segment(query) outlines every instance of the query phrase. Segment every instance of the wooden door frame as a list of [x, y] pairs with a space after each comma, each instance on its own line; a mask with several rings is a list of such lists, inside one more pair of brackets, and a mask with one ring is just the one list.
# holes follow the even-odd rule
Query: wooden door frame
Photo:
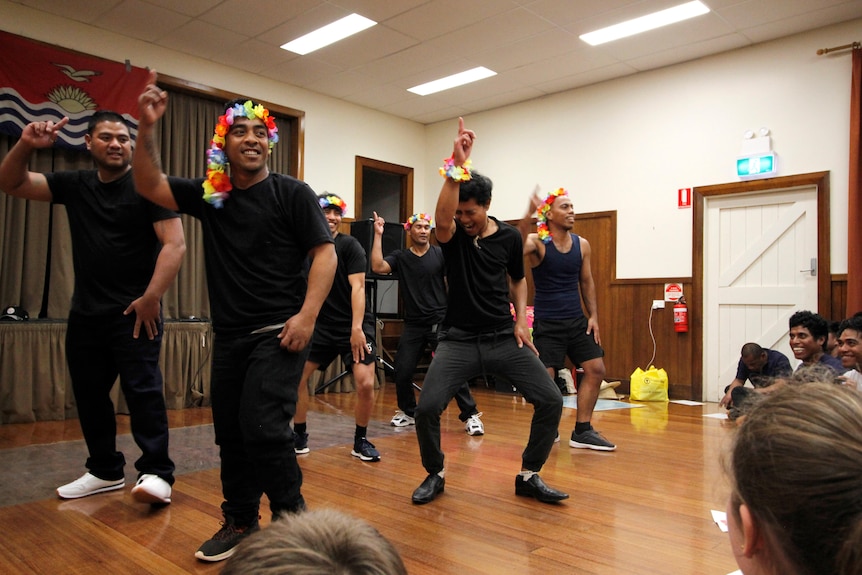
[[815, 186], [817, 192], [818, 228], [818, 262], [817, 269], [818, 313], [827, 318], [831, 318], [831, 290], [830, 195], [829, 180], [830, 172], [825, 171], [789, 176], [697, 187], [692, 189], [693, 221], [692, 281], [694, 301], [688, 300], [689, 321], [692, 339], [692, 397], [703, 398], [703, 375], [704, 357], [703, 340], [704, 240], [703, 231], [705, 220], [704, 206], [706, 197], [713, 197], [726, 195], [811, 186]]
[[413, 168], [360, 156], [355, 156], [355, 169], [354, 214], [362, 214], [362, 197], [364, 173], [366, 168], [400, 176], [400, 210], [399, 217], [401, 222], [406, 221], [409, 216], [413, 214], [413, 190], [414, 172]]

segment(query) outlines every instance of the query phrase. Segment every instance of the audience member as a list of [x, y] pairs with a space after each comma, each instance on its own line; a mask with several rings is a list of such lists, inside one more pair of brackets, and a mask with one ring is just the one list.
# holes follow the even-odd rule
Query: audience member
[[296, 454], [308, 453], [307, 415], [309, 400], [308, 380], [314, 371], [329, 364], [340, 354], [345, 365], [352, 372], [357, 394], [354, 410], [356, 426], [351, 454], [363, 461], [376, 462], [380, 460], [379, 452], [366, 436], [374, 400], [374, 388], [376, 361], [376, 334], [375, 319], [368, 304], [365, 286], [367, 261], [365, 252], [358, 240], [352, 236], [338, 233], [347, 203], [337, 195], [324, 193], [317, 197], [326, 219], [335, 245], [338, 262], [332, 287], [321, 308], [302, 376], [294, 425]]
[[[153, 70], [149, 84], [140, 97], [139, 153], [133, 159], [135, 182], [138, 192], [155, 203], [198, 217], [202, 225], [208, 288], [215, 336], [211, 377], [211, 399], [215, 439], [220, 455], [224, 521], [221, 528], [194, 553], [204, 562], [228, 559], [241, 539], [259, 529], [258, 521], [261, 496], [266, 493], [274, 517], [306, 508], [301, 492], [302, 475], [294, 449], [294, 435], [290, 426], [296, 407], [298, 387], [317, 316], [330, 287], [337, 264], [332, 238], [315, 194], [307, 184], [289, 176], [270, 172], [267, 163], [271, 148], [278, 140], [275, 120], [266, 108], [245, 98], [229, 102], [218, 119], [207, 158], [207, 178], [186, 179], [163, 175], [153, 134], [155, 123], [166, 113], [167, 93], [158, 88]], [[314, 258], [306, 277], [303, 266], [308, 257]]]
[[533, 339], [540, 358], [552, 379], [564, 368], [566, 358], [583, 369], [583, 378], [578, 386], [576, 423], [569, 441], [571, 447], [607, 451], [614, 451], [617, 447], [591, 426], [591, 420], [605, 373], [604, 357], [599, 331], [596, 291], [591, 269], [591, 247], [587, 239], [572, 233], [575, 217], [573, 203], [566, 190], [560, 188], [543, 197], [532, 194], [527, 215], [522, 220], [522, 233], [526, 233], [527, 223], [534, 210], [537, 214], [538, 232], [527, 234], [524, 243], [524, 255], [532, 268], [535, 291], [534, 308]]
[[[776, 390], [781, 385], [778, 381], [790, 375], [793, 371], [787, 357], [779, 351], [765, 348], [754, 342], [743, 344], [735, 378], [725, 389], [725, 393], [721, 400], [720, 405], [732, 411], [734, 407], [743, 404], [748, 396], [752, 393], [769, 393]], [[744, 387], [747, 380], [752, 383], [753, 389]]]
[[842, 376], [846, 384], [855, 387], [858, 391], [862, 391], [862, 315], [857, 314], [840, 323], [838, 345], [839, 357], [845, 370]]
[[160, 299], [175, 278], [186, 250], [182, 225], [177, 214], [145, 200], [135, 193], [131, 171], [132, 141], [129, 128], [121, 114], [99, 110], [90, 117], [85, 142], [96, 168], [92, 170], [64, 171], [45, 174], [28, 171], [27, 167], [33, 150], [51, 147], [68, 119], [27, 124], [19, 140], [0, 164], [0, 189], [13, 196], [65, 205], [68, 217], [73, 251], [74, 289], [67, 325], [65, 349], [78, 416], [89, 455], [85, 465], [88, 471], [78, 479], [56, 489], [60, 498], [77, 498], [123, 488], [125, 457], [117, 448], [115, 409], [109, 394], [118, 376], [130, 412], [132, 436], [142, 453], [134, 465], [140, 474], [131, 494], [137, 501], [154, 504], [170, 504], [175, 466], [169, 455], [169, 431], [159, 359], [164, 326]]
[[[374, 273], [385, 275], [391, 274], [398, 278], [400, 291], [404, 304], [403, 330], [399, 338], [395, 360], [395, 381], [398, 410], [391, 421], [391, 426], [402, 427], [415, 424], [414, 417], [416, 402], [413, 386], [413, 378], [419, 361], [426, 348], [436, 349], [438, 330], [446, 312], [446, 292], [445, 265], [441, 248], [430, 243], [430, 236], [433, 225], [431, 216], [423, 213], [413, 214], [404, 225], [411, 239], [411, 246], [407, 249], [398, 249], [384, 257], [382, 250], [382, 237], [386, 221], [374, 211], [374, 236], [371, 253], [371, 266]], [[484, 435], [484, 425], [467, 382], [454, 395], [460, 410], [459, 419], [465, 423], [465, 430], [470, 436]]]
[[789, 334], [790, 346], [795, 358], [802, 362], [795, 368], [799, 370], [808, 368], [815, 365], [821, 364], [826, 366], [838, 374], [844, 371], [841, 361], [825, 352], [825, 346], [829, 329], [827, 320], [818, 314], [807, 311], [798, 311], [790, 317], [789, 324], [790, 329]]
[[737, 432], [728, 468], [732, 486], [727, 508], [731, 548], [739, 566], [745, 574], [800, 575], [830, 574], [837, 575], [857, 575], [862, 572], [862, 416], [862, 395], [846, 387], [822, 382], [786, 386], [767, 396], [749, 413]]
[[[554, 444], [562, 411], [562, 395], [537, 356], [526, 321], [526, 285], [521, 234], [515, 228], [488, 215], [493, 183], [488, 178], [470, 170], [470, 156], [475, 134], [464, 128], [463, 119], [459, 119], [459, 128], [452, 155], [441, 170], [445, 178], [438, 200], [434, 219], [437, 223], [436, 237], [442, 248], [447, 265], [448, 305], [436, 352], [426, 375], [416, 411], [416, 429], [422, 463], [428, 475], [411, 497], [416, 505], [430, 502], [445, 489], [444, 455], [440, 445], [440, 421], [443, 410], [468, 378], [478, 373], [504, 374], [534, 408], [529, 440], [522, 456], [521, 472], [515, 479], [515, 495], [534, 497], [543, 502], [554, 502], [569, 498], [567, 494], [547, 486], [538, 475]], [[517, 317], [514, 326], [510, 309], [510, 293]]]
[[222, 570], [221, 575], [405, 575], [407, 571], [400, 556], [392, 544], [367, 522], [335, 510], [323, 509], [287, 516], [248, 538], [241, 544]]

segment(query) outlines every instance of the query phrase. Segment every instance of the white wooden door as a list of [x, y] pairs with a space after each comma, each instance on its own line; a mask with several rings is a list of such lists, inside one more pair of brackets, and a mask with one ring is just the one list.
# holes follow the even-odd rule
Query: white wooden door
[[755, 342], [766, 348], [776, 349], [788, 356], [792, 366], [796, 364], [788, 343], [788, 319], [795, 311], [806, 309], [816, 312], [818, 299], [816, 269], [817, 245], [817, 188], [807, 187], [711, 197], [705, 198], [704, 215], [704, 401], [719, 401], [725, 388], [734, 378], [741, 348], [747, 342]]

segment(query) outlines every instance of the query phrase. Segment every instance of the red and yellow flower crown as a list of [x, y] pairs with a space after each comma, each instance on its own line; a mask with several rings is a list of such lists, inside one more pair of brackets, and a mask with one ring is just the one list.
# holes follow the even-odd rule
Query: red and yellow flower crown
[[549, 243], [552, 239], [547, 223], [547, 216], [556, 198], [562, 196], [567, 196], [568, 192], [563, 188], [558, 188], [547, 195], [542, 204], [536, 211], [537, 219], [537, 230], [539, 239], [544, 243]]

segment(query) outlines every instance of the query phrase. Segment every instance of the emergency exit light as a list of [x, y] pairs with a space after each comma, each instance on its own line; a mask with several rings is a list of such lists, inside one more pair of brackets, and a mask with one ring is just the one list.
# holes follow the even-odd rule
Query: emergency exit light
[[762, 154], [737, 159], [737, 175], [741, 178], [750, 178], [767, 177], [776, 173], [776, 157], [775, 153]]

